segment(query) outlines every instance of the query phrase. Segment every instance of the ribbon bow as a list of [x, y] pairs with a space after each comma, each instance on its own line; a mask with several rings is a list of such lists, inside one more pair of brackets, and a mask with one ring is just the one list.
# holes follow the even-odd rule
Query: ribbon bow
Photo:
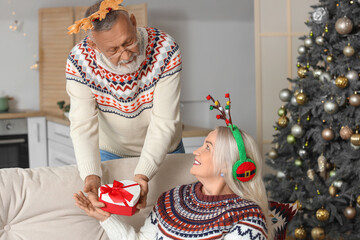
[[134, 197], [132, 196], [134, 195], [123, 189], [134, 185], [126, 186], [124, 188], [124, 184], [115, 180], [114, 179], [113, 186], [114, 187], [109, 187], [108, 185], [102, 186], [100, 188], [101, 194], [106, 194], [107, 192], [109, 196], [114, 203], [125, 203], [126, 205], [126, 200], [129, 201]]

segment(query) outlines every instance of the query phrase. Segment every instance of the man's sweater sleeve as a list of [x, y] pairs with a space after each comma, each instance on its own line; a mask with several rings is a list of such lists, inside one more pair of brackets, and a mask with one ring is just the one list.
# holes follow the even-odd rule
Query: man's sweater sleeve
[[103, 222], [99, 222], [107, 234], [110, 240], [148, 240], [155, 239], [156, 234], [158, 229], [157, 226], [157, 219], [153, 210], [148, 217], [138, 233], [136, 233], [134, 228], [124, 222], [116, 215], [111, 215], [108, 219]]
[[67, 70], [66, 74], [67, 82], [66, 86], [67, 92], [70, 97], [70, 109], [69, 118], [71, 123], [70, 126], [70, 132], [75, 152], [75, 154], [80, 175], [83, 180], [90, 175], [96, 175], [100, 177], [102, 176], [99, 148], [99, 135], [98, 130], [99, 126], [98, 121], [98, 111], [95, 98], [90, 89], [82, 83], [74, 80], [81, 77], [72, 63], [68, 60], [67, 66], [73, 67]]
[[[160, 78], [154, 90], [153, 102], [153, 106], [151, 114], [151, 120], [147, 132], [143, 148], [139, 160], [139, 162], [135, 170], [135, 174], [142, 174], [146, 176], [150, 179], [154, 176], [166, 155], [175, 136], [176, 128], [181, 124], [180, 115], [180, 90], [181, 88], [180, 81], [181, 61], [180, 50], [178, 49], [167, 64], [167, 70], [171, 66], [177, 66], [169, 71], [165, 71]], [[180, 139], [181, 139], [181, 136], [176, 136]]]
[[147, 132], [143, 148], [139, 160], [139, 162], [135, 170], [135, 174], [141, 174], [146, 176], [150, 179], [154, 176], [160, 166], [168, 151], [175, 135], [177, 125], [180, 124], [180, 113], [179, 109], [180, 93], [180, 73], [178, 72], [174, 74], [160, 79], [155, 89], [154, 94], [153, 107], [151, 115], [151, 120]]

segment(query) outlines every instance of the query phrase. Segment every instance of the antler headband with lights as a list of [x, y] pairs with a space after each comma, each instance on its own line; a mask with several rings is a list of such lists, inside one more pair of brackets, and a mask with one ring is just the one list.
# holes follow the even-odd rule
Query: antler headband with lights
[[216, 115], [216, 118], [225, 120], [226, 124], [231, 130], [237, 144], [240, 159], [233, 164], [232, 172], [234, 178], [241, 182], [245, 182], [251, 180], [255, 176], [256, 172], [256, 165], [254, 161], [248, 158], [247, 159], [245, 147], [240, 131], [236, 125], [233, 125], [230, 112], [231, 105], [230, 94], [226, 92], [225, 97], [229, 99], [226, 103], [225, 110], [217, 99], [216, 102], [211, 95], [206, 96], [207, 100], [212, 100], [214, 103], [214, 105], [210, 105], [210, 110], [216, 109], [220, 111], [221, 114]]
[[128, 12], [126, 8], [125, 7], [120, 5], [123, 1], [124, 0], [103, 0], [100, 5], [99, 10], [88, 17], [82, 19], [77, 21], [72, 25], [68, 27], [68, 35], [80, 33], [79, 32], [81, 28], [85, 31], [93, 29], [94, 27], [92, 22], [96, 20], [102, 21], [110, 11], [115, 10], [122, 10]]

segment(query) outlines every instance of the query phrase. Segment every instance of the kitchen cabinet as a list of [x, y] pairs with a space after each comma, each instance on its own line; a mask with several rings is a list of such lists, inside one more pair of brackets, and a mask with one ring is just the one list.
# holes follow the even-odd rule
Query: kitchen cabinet
[[28, 117], [27, 120], [28, 135], [29, 157], [29, 167], [32, 168], [39, 167], [48, 166], [47, 150], [46, 121], [46, 117], [42, 116], [43, 117]]
[[48, 152], [49, 166], [55, 167], [56, 166], [69, 165], [76, 164], [76, 160], [71, 138], [70, 135], [70, 128], [67, 126], [50, 121], [47, 122], [48, 135], [47, 133], [48, 143]]

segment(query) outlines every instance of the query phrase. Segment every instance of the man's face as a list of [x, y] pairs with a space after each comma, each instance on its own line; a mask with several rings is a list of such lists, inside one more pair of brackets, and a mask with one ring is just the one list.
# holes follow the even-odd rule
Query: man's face
[[131, 17], [131, 22], [124, 15], [120, 15], [115, 23], [110, 30], [104, 31], [92, 31], [92, 35], [95, 42], [95, 48], [99, 51], [103, 53], [115, 66], [125, 66], [130, 63], [136, 60], [136, 57], [139, 53], [139, 46], [137, 37], [136, 32], [136, 23], [135, 19]]

